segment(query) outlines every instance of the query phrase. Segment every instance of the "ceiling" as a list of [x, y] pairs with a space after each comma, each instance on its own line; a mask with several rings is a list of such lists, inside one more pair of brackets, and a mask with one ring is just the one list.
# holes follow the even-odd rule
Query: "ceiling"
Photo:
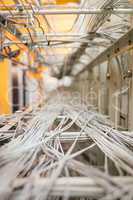
[[[19, 49], [22, 53], [25, 52], [29, 55], [30, 61], [27, 65], [31, 68], [37, 68], [40, 63], [50, 68], [53, 74], [59, 78], [66, 75], [77, 75], [85, 66], [101, 52], [108, 47], [131, 28], [130, 15], [119, 13], [112, 14], [112, 9], [127, 9], [132, 8], [131, 1], [125, 0], [80, 0], [29, 0], [0, 0], [1, 34], [1, 52], [4, 47], [9, 47], [12, 49]], [[71, 11], [80, 10], [81, 13], [73, 14], [45, 14], [46, 12], [61, 11], [66, 11]], [[106, 11], [99, 14], [80, 14], [86, 9], [91, 10], [95, 9], [96, 10], [103, 9]], [[18, 64], [23, 64], [22, 61]]]

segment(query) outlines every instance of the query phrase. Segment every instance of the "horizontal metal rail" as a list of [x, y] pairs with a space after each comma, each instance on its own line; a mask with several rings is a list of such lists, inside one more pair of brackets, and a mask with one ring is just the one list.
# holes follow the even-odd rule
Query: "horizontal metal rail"
[[[44, 37], [42, 38], [47, 37], [86, 37], [90, 35], [91, 34], [83, 33], [78, 33], [80, 34], [76, 33], [69, 33], [71, 34], [67, 33], [69, 34], [59, 33], [47, 33], [44, 35], [43, 33], [39, 33], [33, 34], [31, 33], [32, 36], [40, 37]], [[29, 39], [29, 35], [27, 34], [23, 34], [23, 37], [26, 38], [28, 37]]]
[[[20, 11], [16, 9], [17, 10], [11, 10], [12, 14], [17, 15], [27, 15], [27, 11], [26, 13], [27, 10], [29, 14], [40, 15], [62, 15], [66, 14], [68, 15], [75, 14], [79, 15], [80, 14], [86, 14], [84, 15], [91, 14], [101, 14], [105, 13], [118, 14], [129, 14], [133, 15], [133, 8], [124, 8], [120, 9], [122, 8], [116, 9], [109, 8], [103, 9], [46, 9], [43, 8], [39, 9], [32, 9], [34, 10], [29, 9]], [[10, 15], [9, 11], [5, 10], [1, 10], [0, 13], [2, 15]]]

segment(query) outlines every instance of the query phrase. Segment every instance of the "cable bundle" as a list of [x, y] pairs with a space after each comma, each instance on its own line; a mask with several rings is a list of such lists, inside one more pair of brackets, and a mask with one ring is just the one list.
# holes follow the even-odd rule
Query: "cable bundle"
[[[10, 132], [10, 138], [8, 142], [0, 147], [0, 196], [2, 200], [8, 199], [13, 200], [19, 200], [23, 199], [27, 200], [32, 199], [37, 200], [52, 199], [78, 199], [83, 200], [92, 199], [111, 200], [116, 199], [129, 200], [133, 199], [133, 191], [132, 193], [133, 181], [132, 177], [133, 175], [133, 133], [131, 133], [115, 130], [112, 123], [108, 120], [107, 116], [104, 116], [96, 112], [92, 105], [86, 105], [83, 101], [72, 94], [66, 93], [65, 94], [52, 96], [52, 97], [47, 104], [38, 110], [33, 110], [32, 112], [33, 118], [28, 121], [22, 132], [17, 130], [12, 134]], [[19, 122], [19, 130], [24, 126]], [[3, 133], [3, 137], [4, 139], [7, 133]], [[22, 113], [21, 116], [25, 117]]]

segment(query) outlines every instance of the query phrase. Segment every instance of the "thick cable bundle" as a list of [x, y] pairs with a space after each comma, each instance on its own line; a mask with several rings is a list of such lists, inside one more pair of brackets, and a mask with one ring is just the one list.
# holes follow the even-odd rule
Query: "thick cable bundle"
[[[91, 105], [86, 105], [71, 94], [62, 94], [64, 95], [55, 96], [48, 101], [48, 103], [39, 110], [34, 110], [32, 113], [33, 117], [22, 132], [16, 130], [15, 133], [10, 133], [9, 141], [0, 147], [0, 199], [20, 200], [23, 199], [27, 200], [32, 199], [38, 200], [51, 199], [96, 199], [108, 200], [116, 199], [129, 200], [133, 199], [133, 194], [132, 190], [133, 184], [133, 150], [133, 134], [113, 129], [113, 124], [109, 121], [107, 117], [97, 113]], [[1, 140], [5, 138], [7, 133], [3, 133], [1, 136]], [[97, 157], [101, 157], [99, 162]], [[93, 161], [96, 160], [97, 164]]]

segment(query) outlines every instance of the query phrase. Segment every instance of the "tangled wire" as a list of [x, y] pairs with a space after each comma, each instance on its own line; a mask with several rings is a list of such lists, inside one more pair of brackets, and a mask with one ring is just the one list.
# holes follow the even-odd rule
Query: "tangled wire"
[[[18, 123], [19, 131], [10, 132], [8, 137], [6, 132], [0, 133], [0, 140], [2, 141], [8, 138], [8, 142], [0, 147], [0, 199], [4, 200], [8, 199], [13, 200], [31, 200], [29, 199], [38, 200], [58, 200], [63, 199], [92, 200], [96, 199], [105, 200], [113, 200], [117, 199], [128, 200], [133, 200], [133, 144], [133, 133], [125, 132], [119, 130], [115, 130], [112, 123], [108, 120], [107, 116], [104, 116], [96, 112], [92, 105], [85, 105], [82, 101], [78, 101], [70, 95], [66, 97], [63, 95], [59, 95], [49, 100], [47, 104], [43, 106], [39, 109], [35, 109], [32, 113], [33, 117], [28, 122], [24, 129], [23, 128], [23, 124]], [[2, 117], [0, 120], [4, 120]], [[23, 131], [20, 131], [21, 127]]]

